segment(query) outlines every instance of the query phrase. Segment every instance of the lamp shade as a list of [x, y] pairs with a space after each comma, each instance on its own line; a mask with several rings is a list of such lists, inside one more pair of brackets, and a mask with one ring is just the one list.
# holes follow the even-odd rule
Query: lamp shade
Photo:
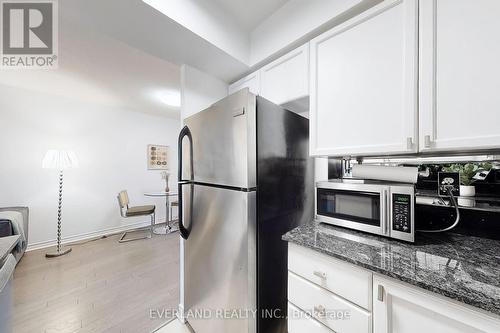
[[74, 168], [78, 167], [78, 161], [76, 156], [74, 152], [69, 150], [48, 150], [43, 159], [42, 164], [42, 168], [49, 169], [53, 169], [62, 170], [70, 168]]

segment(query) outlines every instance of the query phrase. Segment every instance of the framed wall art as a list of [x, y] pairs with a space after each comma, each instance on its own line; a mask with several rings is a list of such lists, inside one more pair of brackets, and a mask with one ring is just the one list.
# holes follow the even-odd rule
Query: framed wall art
[[149, 170], [168, 170], [168, 153], [169, 147], [161, 145], [153, 145], [151, 144], [147, 146], [147, 161]]

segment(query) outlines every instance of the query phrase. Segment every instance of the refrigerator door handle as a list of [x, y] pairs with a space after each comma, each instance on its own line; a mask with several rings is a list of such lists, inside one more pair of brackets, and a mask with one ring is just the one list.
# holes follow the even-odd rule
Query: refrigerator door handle
[[[191, 222], [187, 228], [186, 228], [184, 224], [183, 217], [183, 186], [188, 184], [191, 185], [190, 196], [191, 196], [190, 205], [190, 216], [192, 216], [193, 190], [193, 186], [192, 182], [194, 179], [193, 156], [193, 145], [191, 132], [187, 126], [184, 126], [180, 132], [178, 140], [178, 189], [179, 213], [178, 211], [179, 228], [181, 236], [185, 239], [188, 239], [191, 229]], [[183, 145], [182, 145], [184, 137], [187, 137], [189, 142], [190, 172], [190, 179], [183, 179]]]

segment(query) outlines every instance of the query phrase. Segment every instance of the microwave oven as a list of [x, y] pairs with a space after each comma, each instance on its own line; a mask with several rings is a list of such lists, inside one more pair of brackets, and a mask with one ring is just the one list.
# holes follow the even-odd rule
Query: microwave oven
[[385, 182], [373, 182], [357, 180], [339, 180], [337, 181], [318, 182], [316, 188], [316, 219], [320, 222], [348, 228], [410, 242], [414, 242], [415, 238], [415, 188], [413, 184], [405, 184]]

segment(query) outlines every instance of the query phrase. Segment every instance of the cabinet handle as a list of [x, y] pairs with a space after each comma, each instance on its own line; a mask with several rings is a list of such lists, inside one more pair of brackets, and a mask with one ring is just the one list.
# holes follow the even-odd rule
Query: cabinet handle
[[407, 150], [412, 150], [413, 148], [413, 139], [412, 137], [408, 137], [406, 141], [407, 145]]
[[385, 301], [384, 300], [384, 287], [382, 285], [378, 285], [377, 296], [377, 300], [381, 302]]
[[314, 271], [313, 274], [318, 277], [324, 280], [326, 280], [327, 276], [327, 274], [323, 272], [319, 271]]
[[425, 148], [431, 148], [431, 137], [430, 135], [426, 135], [424, 138], [424, 144]]
[[314, 306], [314, 313], [320, 316], [325, 316], [326, 314], [326, 310], [323, 306], [319, 305], [318, 306]]

